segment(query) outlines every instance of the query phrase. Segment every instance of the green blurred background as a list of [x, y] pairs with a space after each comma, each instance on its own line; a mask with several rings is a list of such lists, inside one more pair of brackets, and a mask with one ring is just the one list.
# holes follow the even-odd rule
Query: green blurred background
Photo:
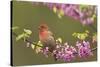
[[[60, 19], [58, 18], [57, 14], [56, 14], [48, 8], [47, 7], [40, 4], [39, 5], [35, 5], [31, 2], [18, 1], [13, 1], [12, 4], [14, 5], [10, 7], [14, 8], [11, 10], [13, 11], [12, 14], [12, 26], [19, 26], [20, 28], [20, 29], [15, 31], [15, 33], [20, 34], [21, 34], [24, 28], [27, 29], [28, 29], [32, 30], [33, 34], [31, 36], [30, 41], [37, 41], [39, 40], [38, 35], [38, 27], [41, 23], [45, 23], [49, 26], [50, 30], [54, 33], [55, 38], [61, 37], [63, 40], [63, 42], [67, 42], [66, 41], [71, 45], [75, 46], [75, 42], [78, 40], [76, 38], [72, 37], [72, 34], [75, 32], [84, 32], [86, 29], [90, 31], [91, 32], [96, 32], [89, 26], [83, 26], [78, 20], [74, 20], [74, 19], [70, 17], [64, 16]], [[63, 61], [55, 61], [53, 58], [53, 57], [46, 58], [44, 55], [40, 54], [36, 54], [35, 51], [32, 50], [31, 47], [29, 48], [26, 47], [26, 43], [21, 40], [17, 41], [15, 40], [15, 36], [12, 35], [13, 39], [12, 37], [12, 48], [13, 54], [12, 52], [13, 56], [13, 65], [32, 65], [47, 64], [64, 63]], [[88, 58], [84, 59], [78, 57], [74, 60], [70, 62], [76, 62], [91, 61], [96, 61], [97, 59], [97, 51], [94, 51], [94, 56], [92, 56]], [[95, 28], [97, 26], [96, 22], [93, 24]], [[96, 47], [96, 45], [92, 45], [92, 49], [94, 47]], [[65, 62], [68, 63], [69, 63], [69, 62]]]

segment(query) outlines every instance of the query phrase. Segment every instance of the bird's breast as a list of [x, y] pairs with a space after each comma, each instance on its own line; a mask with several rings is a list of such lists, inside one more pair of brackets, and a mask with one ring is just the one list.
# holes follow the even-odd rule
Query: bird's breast
[[45, 30], [45, 32], [40, 32], [39, 35], [40, 40], [46, 40], [48, 38], [48, 34]]

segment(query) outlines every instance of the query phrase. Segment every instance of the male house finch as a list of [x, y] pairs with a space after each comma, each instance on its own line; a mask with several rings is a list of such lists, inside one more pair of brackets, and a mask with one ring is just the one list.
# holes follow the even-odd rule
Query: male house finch
[[43, 44], [43, 48], [48, 47], [50, 52], [54, 52], [53, 51], [55, 48], [56, 44], [55, 40], [53, 36], [53, 33], [50, 31], [49, 30], [47, 25], [45, 24], [41, 24], [39, 27], [39, 38], [42, 44]]

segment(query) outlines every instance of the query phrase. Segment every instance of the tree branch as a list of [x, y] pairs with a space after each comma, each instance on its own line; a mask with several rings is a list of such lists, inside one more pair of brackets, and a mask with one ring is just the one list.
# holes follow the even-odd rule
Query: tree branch
[[[41, 47], [43, 46], [37, 45], [37, 43], [36, 42], [32, 42], [27, 39], [25, 41], [29, 43], [30, 43], [31, 46], [31, 44]], [[97, 50], [97, 47], [93, 48], [90, 50], [93, 51]], [[18, 35], [16, 33], [12, 32], [13, 35], [17, 37]], [[77, 54], [76, 52], [75, 54]], [[23, 38], [23, 40], [24, 40], [24, 39]]]
[[[31, 44], [41, 47], [43, 46], [37, 45], [37, 43], [36, 42], [32, 42], [27, 39], [25, 39], [26, 42], [30, 43], [31, 46]], [[16, 33], [12, 32], [13, 35], [17, 37], [18, 35]], [[24, 39], [23, 37], [22, 40], [24, 40]]]

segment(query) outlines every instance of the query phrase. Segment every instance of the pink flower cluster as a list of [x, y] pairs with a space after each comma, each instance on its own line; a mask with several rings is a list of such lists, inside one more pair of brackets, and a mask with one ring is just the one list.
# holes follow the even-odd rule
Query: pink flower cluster
[[77, 41], [76, 45], [78, 49], [78, 54], [79, 56], [84, 58], [88, 56], [92, 56], [93, 54], [91, 51], [90, 47], [90, 43], [87, 41], [83, 41], [81, 42]]
[[49, 54], [53, 54], [52, 55], [56, 61], [61, 60], [62, 60], [66, 62], [74, 60], [76, 57], [77, 56], [79, 56], [81, 58], [85, 58], [89, 56], [93, 56], [93, 52], [92, 54], [90, 47], [90, 43], [88, 41], [84, 41], [80, 42], [78, 41], [77, 40], [76, 45], [77, 48], [74, 47], [69, 45], [67, 42], [63, 44], [59, 43], [56, 44], [56, 46], [55, 51], [54, 49], [52, 53], [50, 53], [49, 48], [50, 47], [45, 47], [42, 52], [47, 58]]
[[83, 5], [71, 4], [67, 4], [53, 3], [46, 3], [44, 4], [52, 10], [53, 10], [54, 6], [58, 11], [61, 10], [63, 11], [65, 16], [69, 16], [75, 19], [80, 21], [83, 25], [86, 25], [94, 23], [94, 21], [96, 17], [97, 13], [96, 15], [97, 11], [97, 9], [95, 5]]

